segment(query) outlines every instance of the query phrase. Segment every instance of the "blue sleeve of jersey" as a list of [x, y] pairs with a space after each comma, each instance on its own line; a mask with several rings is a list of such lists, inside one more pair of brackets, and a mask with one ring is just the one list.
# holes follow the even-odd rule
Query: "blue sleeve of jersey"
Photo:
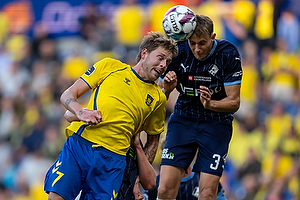
[[239, 54], [237, 50], [234, 50], [232, 54], [228, 57], [228, 61], [224, 70], [225, 70], [224, 73], [225, 77], [224, 78], [224, 84], [225, 86], [237, 84], [240, 84], [242, 79], [242, 73], [243, 75], [241, 64], [241, 59]]

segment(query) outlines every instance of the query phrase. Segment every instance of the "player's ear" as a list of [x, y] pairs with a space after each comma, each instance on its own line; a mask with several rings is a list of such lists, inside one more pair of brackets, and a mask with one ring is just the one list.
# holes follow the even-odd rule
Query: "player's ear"
[[213, 33], [211, 37], [211, 38], [213, 41], [216, 37], [216, 33]]
[[147, 49], [145, 47], [141, 52], [141, 59], [145, 59], [145, 57], [147, 53]]

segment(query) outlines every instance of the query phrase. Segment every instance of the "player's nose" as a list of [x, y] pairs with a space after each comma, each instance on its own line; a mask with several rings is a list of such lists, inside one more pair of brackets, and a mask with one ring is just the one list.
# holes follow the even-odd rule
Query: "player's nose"
[[198, 44], [195, 45], [195, 50], [193, 51], [197, 52], [200, 52], [201, 50]]
[[160, 67], [162, 68], [166, 68], [167, 66], [167, 59], [163, 59], [160, 63]]

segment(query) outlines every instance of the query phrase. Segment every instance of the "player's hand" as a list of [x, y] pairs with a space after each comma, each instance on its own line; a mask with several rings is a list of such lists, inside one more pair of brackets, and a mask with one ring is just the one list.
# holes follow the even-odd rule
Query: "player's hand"
[[135, 200], [143, 200], [144, 197], [140, 189], [139, 184], [139, 177], [137, 177], [133, 190], [133, 195], [134, 193]]
[[202, 103], [204, 107], [204, 108], [209, 109], [210, 105], [211, 97], [211, 93], [209, 89], [210, 88], [208, 88], [204, 86], [200, 86], [200, 92], [201, 92], [200, 96], [200, 100]]
[[78, 118], [80, 120], [92, 125], [95, 125], [101, 122], [102, 122], [102, 118], [101, 114], [99, 110], [90, 110], [85, 108], [82, 110], [75, 114]]
[[137, 134], [133, 136], [132, 140], [132, 144], [135, 149], [139, 148], [140, 146], [141, 148], [140, 141], [140, 132], [137, 133]]
[[165, 93], [169, 93], [176, 87], [177, 83], [177, 76], [175, 72], [173, 71], [169, 71], [165, 76], [163, 80], [164, 87]]

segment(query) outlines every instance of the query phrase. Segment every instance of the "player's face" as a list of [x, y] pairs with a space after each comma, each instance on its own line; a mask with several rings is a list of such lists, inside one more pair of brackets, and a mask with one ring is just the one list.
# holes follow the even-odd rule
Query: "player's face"
[[206, 34], [204, 34], [200, 37], [196, 36], [196, 34], [193, 34], [189, 39], [189, 45], [195, 57], [199, 60], [203, 59], [209, 55], [212, 49], [214, 43], [215, 35], [216, 34], [213, 34], [210, 36]]
[[143, 64], [144, 77], [141, 78], [145, 78], [143, 79], [150, 81], [155, 81], [165, 72], [168, 65], [171, 61], [172, 58], [170, 52], [167, 50], [161, 47], [158, 47], [157, 49], [149, 53], [146, 49], [145, 52], [145, 58]]

